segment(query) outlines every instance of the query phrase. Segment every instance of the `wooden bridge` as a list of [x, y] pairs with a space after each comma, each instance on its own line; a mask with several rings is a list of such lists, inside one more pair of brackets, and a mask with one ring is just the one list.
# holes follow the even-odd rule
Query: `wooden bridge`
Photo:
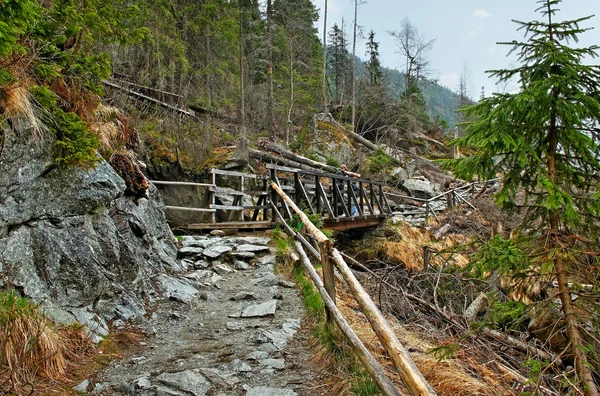
[[[392, 214], [392, 210], [383, 191], [384, 184], [370, 180], [273, 165], [267, 165], [268, 174], [258, 175], [215, 169], [210, 170], [210, 180], [206, 183], [159, 181], [151, 181], [160, 188], [180, 186], [195, 187], [198, 195], [196, 204], [179, 206], [167, 204], [167, 219], [176, 212], [180, 217], [191, 219], [175, 226], [185, 230], [231, 229], [257, 229], [274, 227], [278, 218], [285, 219], [291, 218], [294, 212], [290, 207], [290, 203], [283, 200], [269, 183], [270, 180], [287, 195], [296, 205], [307, 213], [320, 216], [326, 229], [341, 230], [376, 226]], [[226, 184], [237, 188], [223, 187]]]

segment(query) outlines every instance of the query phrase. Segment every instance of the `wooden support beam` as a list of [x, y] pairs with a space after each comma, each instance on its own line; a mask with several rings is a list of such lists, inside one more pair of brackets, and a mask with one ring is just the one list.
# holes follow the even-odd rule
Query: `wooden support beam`
[[337, 268], [346, 282], [349, 288], [374, 330], [408, 389], [413, 396], [430, 396], [436, 394], [434, 390], [427, 382], [406, 350], [399, 341], [396, 336], [391, 327], [382, 314], [358, 281], [346, 263], [337, 249], [333, 249], [333, 259]]
[[351, 346], [354, 352], [365, 368], [384, 396], [400, 396], [400, 393], [385, 373], [383, 369], [357, 336], [336, 307], [334, 302], [330, 297], [322, 282], [303, 249], [301, 244], [297, 240], [296, 247], [301, 257], [301, 262], [305, 270], [313, 281], [319, 292], [332, 319], [346, 338]]

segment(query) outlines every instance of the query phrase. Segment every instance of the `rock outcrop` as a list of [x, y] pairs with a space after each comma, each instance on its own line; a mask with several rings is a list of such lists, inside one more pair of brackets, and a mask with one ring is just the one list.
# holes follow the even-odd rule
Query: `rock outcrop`
[[123, 196], [126, 185], [109, 164], [101, 159], [93, 170], [56, 167], [53, 158], [53, 137], [34, 138], [27, 130], [12, 130], [6, 122], [0, 133], [0, 140], [3, 144], [0, 153], [0, 286], [13, 286], [26, 296], [43, 305], [50, 317], [63, 322], [82, 321], [101, 335], [106, 331], [105, 320], [119, 319], [128, 320], [144, 315], [144, 305], [157, 298], [156, 274], [181, 271], [172, 234], [165, 220], [164, 205], [156, 188], [151, 187], [148, 199], [140, 199], [136, 205], [132, 198]]

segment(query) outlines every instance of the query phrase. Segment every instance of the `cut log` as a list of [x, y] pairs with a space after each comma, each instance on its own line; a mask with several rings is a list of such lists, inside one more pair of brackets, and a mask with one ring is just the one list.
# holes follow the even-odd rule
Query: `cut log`
[[352, 272], [337, 249], [333, 249], [333, 258], [337, 268], [346, 282], [352, 294], [360, 306], [362, 311], [368, 320], [398, 372], [401, 376], [411, 395], [415, 396], [436, 395], [435, 391], [428, 383], [406, 350], [399, 341], [396, 336], [391, 327]]
[[296, 248], [301, 257], [301, 262], [306, 272], [307, 272], [317, 288], [331, 317], [350, 344], [354, 352], [378, 387], [384, 395], [400, 396], [399, 392], [385, 373], [382, 368], [357, 336], [341, 314], [328, 294], [321, 280], [304, 251], [300, 242], [296, 240]]

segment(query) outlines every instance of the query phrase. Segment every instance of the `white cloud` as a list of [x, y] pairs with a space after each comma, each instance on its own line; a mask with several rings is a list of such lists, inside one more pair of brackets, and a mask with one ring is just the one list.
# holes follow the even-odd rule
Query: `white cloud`
[[491, 13], [490, 15], [486, 10], [482, 9], [476, 9], [473, 13], [474, 18], [483, 19], [490, 17], [491, 17]]
[[439, 84], [453, 90], [457, 88], [459, 84], [460, 75], [458, 73], [452, 72], [454, 73], [449, 73], [441, 75], [438, 80]]

